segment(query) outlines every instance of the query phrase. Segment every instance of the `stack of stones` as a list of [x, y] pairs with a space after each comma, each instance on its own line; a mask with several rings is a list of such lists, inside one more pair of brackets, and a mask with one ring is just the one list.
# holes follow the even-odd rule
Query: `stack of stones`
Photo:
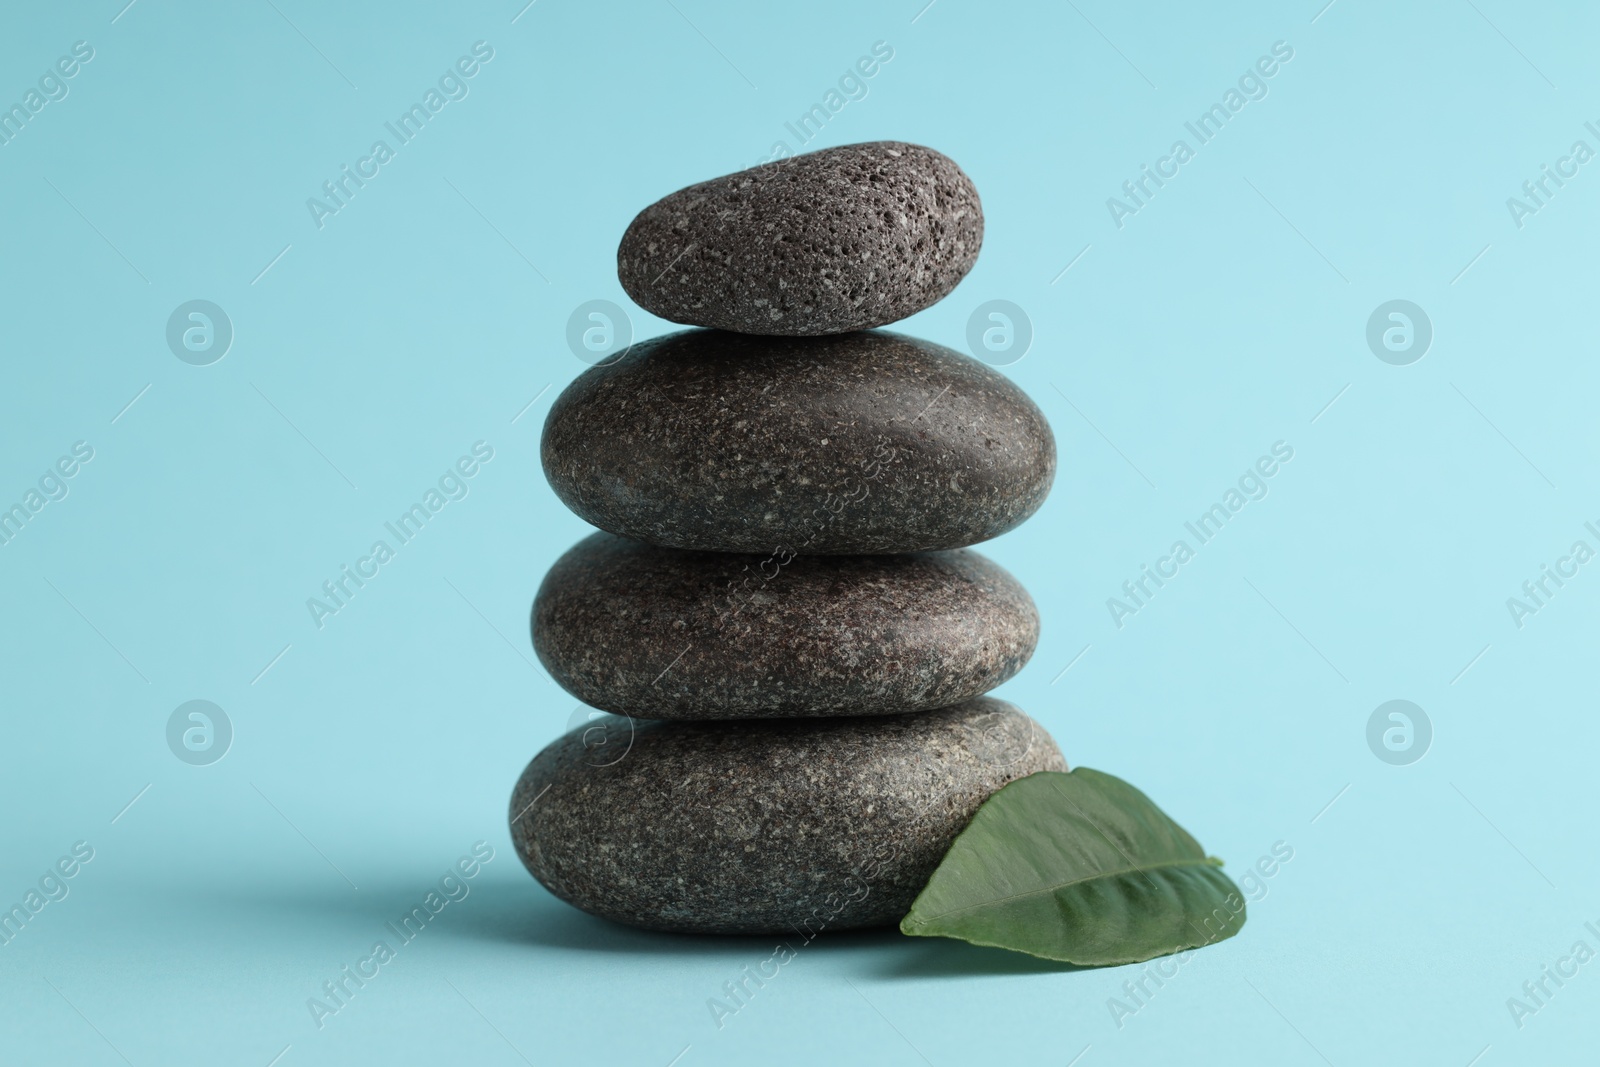
[[622, 286], [647, 311], [696, 328], [643, 343], [578, 377], [554, 403], [542, 436], [542, 466], [560, 500], [599, 530], [559, 558], [539, 589], [531, 612], [534, 648], [553, 679], [585, 704], [617, 716], [574, 728], [531, 761], [511, 797], [511, 836], [526, 867], [554, 894], [591, 914], [651, 929], [711, 933], [801, 933], [898, 923], [981, 802], [1010, 780], [1066, 765], [1050, 735], [1017, 708], [981, 695], [1019, 672], [1038, 644], [1037, 609], [1008, 572], [966, 547], [1014, 528], [1038, 509], [1054, 480], [1055, 442], [1043, 415], [1021, 390], [987, 365], [930, 342], [874, 329], [928, 307], [949, 293], [974, 264], [983, 234], [981, 207], [971, 180], [946, 156], [916, 145], [882, 141], [825, 150], [687, 187], [645, 209], [626, 230], [617, 255]]

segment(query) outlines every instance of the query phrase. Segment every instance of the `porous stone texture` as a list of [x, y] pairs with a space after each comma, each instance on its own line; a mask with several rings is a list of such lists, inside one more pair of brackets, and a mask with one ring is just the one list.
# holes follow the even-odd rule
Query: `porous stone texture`
[[615, 363], [591, 368], [573, 381], [553, 404], [542, 437], [543, 468], [558, 497], [579, 516], [603, 530], [668, 547], [742, 553], [867, 554], [925, 551], [968, 546], [1007, 531], [1028, 518], [1046, 498], [1056, 470], [1055, 442], [1042, 412], [1016, 385], [987, 365], [936, 344], [880, 330], [822, 338], [757, 338], [719, 331], [695, 329], [639, 343]]
[[606, 745], [592, 746], [595, 727], [575, 729], [535, 756], [514, 789], [510, 807], [512, 840], [527, 869], [551, 892], [584, 911], [620, 922], [658, 930], [726, 934], [801, 933], [898, 923], [981, 802], [1006, 783], [1038, 771], [1067, 769], [1047, 731], [1012, 705], [987, 697], [953, 707], [899, 716], [708, 723], [636, 723], [612, 718]]
[[669, 321], [763, 335], [808, 336], [839, 333], [889, 324], [930, 306], [948, 294], [973, 266], [983, 239], [983, 219], [978, 195], [970, 179], [947, 157], [926, 147], [898, 142], [874, 142], [827, 149], [763, 165], [681, 189], [646, 208], [631, 222], [618, 248], [618, 273], [624, 289], [641, 307]]
[[945, 707], [982, 694], [1012, 677], [1030, 658], [1038, 642], [1038, 613], [1028, 594], [1006, 570], [971, 550], [887, 556], [766, 556], [680, 551], [597, 532], [568, 551], [546, 575], [532, 610], [533, 644], [542, 663], [559, 684], [590, 707], [637, 717], [668, 719], [719, 719], [899, 713]]

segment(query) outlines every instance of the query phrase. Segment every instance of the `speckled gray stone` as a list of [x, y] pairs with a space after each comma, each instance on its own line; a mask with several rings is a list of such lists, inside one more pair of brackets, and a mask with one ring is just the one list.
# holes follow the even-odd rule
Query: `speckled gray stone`
[[581, 727], [556, 741], [531, 761], [514, 790], [510, 807], [512, 840], [525, 865], [552, 893], [583, 910], [616, 921], [659, 930], [707, 933], [784, 933], [810, 937], [821, 931], [892, 924], [903, 917], [954, 839], [986, 797], [1009, 781], [1040, 771], [1067, 769], [1054, 741], [1038, 723], [1003, 701], [981, 698], [955, 707], [899, 716], [706, 723], [635, 723], [613, 718], [608, 744], [587, 748]]
[[987, 692], [1020, 671], [1037, 645], [1039, 622], [1033, 601], [1010, 573], [972, 550], [888, 556], [770, 556], [683, 552], [597, 532], [568, 551], [548, 573], [535, 599], [532, 614], [533, 646], [557, 683], [592, 708], [638, 717], [668, 719], [719, 719], [899, 713], [945, 707]]
[[874, 142], [827, 149], [771, 163], [682, 189], [647, 207], [630, 224], [618, 248], [618, 273], [624, 289], [642, 308], [670, 321], [764, 335], [813, 336], [883, 326], [922, 310], [946, 296], [973, 266], [983, 238], [983, 217], [976, 189], [952, 159], [925, 147], [898, 142]]
[[720, 331], [694, 329], [637, 344], [617, 362], [584, 371], [554, 402], [544, 428], [542, 456], [545, 473], [563, 503], [600, 529], [656, 544], [687, 549], [768, 554], [781, 547], [803, 554], [869, 554], [957, 548], [983, 541], [1017, 526], [1039, 507], [1051, 487], [1056, 463], [1054, 438], [1041, 411], [1016, 385], [987, 365], [938, 345], [882, 330], [821, 338], [757, 338]]

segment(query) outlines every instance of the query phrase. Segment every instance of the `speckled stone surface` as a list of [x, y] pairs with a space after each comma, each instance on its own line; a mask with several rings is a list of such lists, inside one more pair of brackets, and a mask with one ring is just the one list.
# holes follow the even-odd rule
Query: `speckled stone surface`
[[616, 921], [659, 930], [706, 933], [813, 933], [897, 923], [983, 800], [1007, 782], [1043, 770], [1066, 770], [1060, 751], [1042, 727], [1008, 703], [984, 697], [955, 707], [899, 716], [707, 723], [638, 723], [612, 718], [607, 744], [586, 746], [595, 729], [569, 732], [534, 758], [514, 789], [510, 807], [512, 840], [525, 865], [552, 893], [583, 910]]
[[537, 593], [532, 612], [533, 647], [553, 679], [588, 706], [640, 718], [716, 719], [901, 713], [950, 706], [993, 689], [1022, 669], [1037, 645], [1039, 622], [1035, 606], [1023, 587], [1000, 566], [970, 550], [890, 556], [764, 556], [680, 551], [598, 532], [559, 558]]
[[1054, 439], [1042, 412], [1016, 385], [989, 366], [936, 344], [881, 330], [822, 338], [758, 338], [719, 331], [693, 329], [640, 343], [614, 364], [590, 368], [554, 401], [541, 444], [544, 471], [562, 502], [600, 529], [656, 544], [687, 549], [768, 554], [780, 547], [803, 554], [874, 554], [964, 547], [1003, 533], [1026, 519], [1044, 502], [1057, 465]]
[[809, 336], [846, 332], [888, 324], [926, 308], [946, 296], [971, 269], [983, 239], [983, 217], [976, 188], [952, 160], [929, 148], [897, 142], [875, 142], [824, 149], [686, 187], [647, 207], [627, 228], [618, 250], [618, 273], [624, 289], [643, 308], [670, 321], [764, 335]]

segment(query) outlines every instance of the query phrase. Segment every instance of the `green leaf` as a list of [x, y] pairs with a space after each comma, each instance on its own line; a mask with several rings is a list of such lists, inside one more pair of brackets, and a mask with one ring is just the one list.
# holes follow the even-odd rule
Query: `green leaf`
[[906, 935], [950, 937], [1081, 965], [1133, 964], [1221, 940], [1236, 934], [1246, 919], [1244, 898], [1216, 858], [1208, 857], [1197, 841], [1139, 790], [1115, 777], [1086, 767], [1067, 772], [1040, 772], [1012, 782], [988, 798], [956, 840], [899, 927]]

